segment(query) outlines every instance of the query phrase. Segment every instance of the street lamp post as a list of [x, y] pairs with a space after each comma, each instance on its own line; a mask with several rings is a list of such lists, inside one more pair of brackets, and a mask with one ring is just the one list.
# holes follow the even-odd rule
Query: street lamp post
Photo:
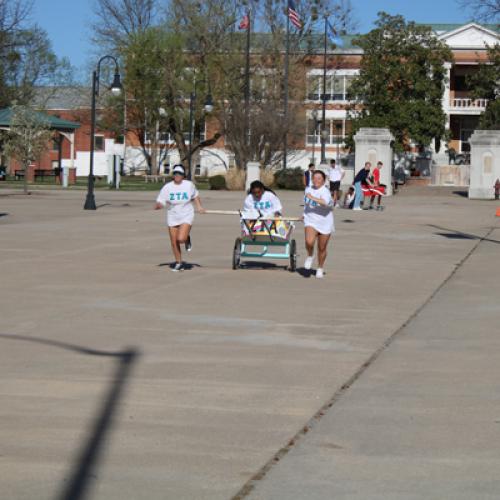
[[328, 130], [322, 126], [321, 133], [321, 147], [322, 145], [321, 154], [321, 163], [324, 164], [326, 163], [326, 143], [329, 138], [329, 134], [330, 135]]
[[337, 136], [337, 155], [336, 162], [338, 166], [340, 163], [340, 134], [342, 129], [342, 125], [339, 123], [336, 124]]
[[319, 110], [315, 109], [312, 111], [313, 125], [313, 142], [312, 159], [312, 163], [316, 164], [315, 163], [315, 149], [317, 138], [318, 117], [318, 111]]
[[105, 59], [111, 59], [115, 64], [115, 72], [113, 81], [110, 88], [113, 94], [118, 95], [122, 92], [122, 87], [118, 63], [115, 57], [107, 55], [98, 60], [97, 69], [93, 71], [92, 80], [92, 92], [91, 115], [90, 152], [90, 160], [88, 180], [88, 188], [84, 208], [86, 210], [96, 210], [96, 207], [94, 193], [94, 159], [95, 139], [96, 117], [96, 99], [99, 95], [100, 72], [101, 64]]
[[[197, 97], [197, 86], [198, 82], [196, 80], [195, 83], [194, 88], [190, 95], [189, 122], [189, 138], [188, 161], [188, 180], [194, 178], [192, 171], [192, 147], [194, 136], [194, 109]], [[209, 92], [205, 98], [204, 107], [204, 111], [207, 113], [211, 113], [214, 107], [213, 100], [211, 93]]]

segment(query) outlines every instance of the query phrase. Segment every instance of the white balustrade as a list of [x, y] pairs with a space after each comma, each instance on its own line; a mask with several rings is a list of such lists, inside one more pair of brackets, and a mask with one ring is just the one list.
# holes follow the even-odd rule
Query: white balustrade
[[488, 99], [483, 99], [461, 98], [453, 98], [452, 101], [452, 108], [459, 109], [464, 109], [483, 110], [487, 107]]

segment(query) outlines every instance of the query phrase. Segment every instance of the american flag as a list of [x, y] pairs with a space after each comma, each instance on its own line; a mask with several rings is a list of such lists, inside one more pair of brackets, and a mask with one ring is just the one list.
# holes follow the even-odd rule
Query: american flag
[[239, 25], [239, 29], [244, 30], [248, 29], [250, 25], [250, 20], [248, 12], [247, 14], [245, 14], [241, 21]]
[[302, 22], [297, 11], [296, 10], [293, 0], [288, 0], [288, 16], [293, 25], [298, 29], [302, 29]]

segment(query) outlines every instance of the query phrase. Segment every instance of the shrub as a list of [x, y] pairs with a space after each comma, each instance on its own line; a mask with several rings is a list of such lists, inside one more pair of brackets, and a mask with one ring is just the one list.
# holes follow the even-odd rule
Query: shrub
[[278, 170], [275, 174], [275, 182], [277, 187], [281, 189], [300, 190], [304, 190], [303, 181], [304, 171], [299, 167], [291, 169], [284, 169]]
[[273, 187], [275, 183], [275, 175], [273, 171], [269, 169], [261, 169], [260, 174], [260, 179], [263, 184], [268, 187]]
[[244, 190], [245, 188], [246, 175], [244, 170], [239, 168], [230, 168], [226, 174], [226, 183], [227, 189], [233, 191]]
[[209, 178], [209, 183], [211, 191], [212, 190], [222, 190], [226, 189], [226, 181], [224, 176], [222, 175], [216, 175]]

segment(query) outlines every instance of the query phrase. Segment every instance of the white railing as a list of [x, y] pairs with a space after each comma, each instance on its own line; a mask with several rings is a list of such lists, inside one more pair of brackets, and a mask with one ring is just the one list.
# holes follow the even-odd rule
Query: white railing
[[485, 109], [488, 103], [488, 99], [482, 99], [460, 98], [453, 98], [452, 101], [452, 108], [465, 109], [470, 109], [480, 111]]

